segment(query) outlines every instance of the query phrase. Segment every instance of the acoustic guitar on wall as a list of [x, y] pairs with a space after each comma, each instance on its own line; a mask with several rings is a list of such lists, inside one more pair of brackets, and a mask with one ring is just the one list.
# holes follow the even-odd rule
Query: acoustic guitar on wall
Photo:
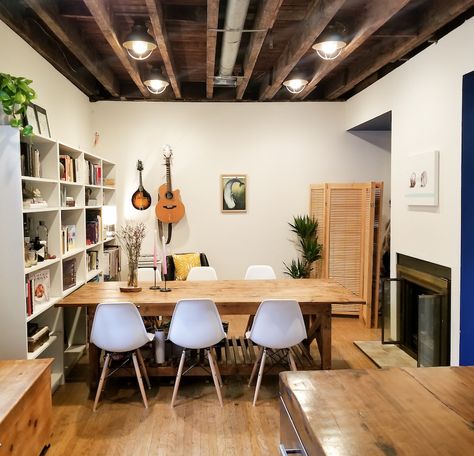
[[158, 203], [156, 204], [155, 211], [157, 219], [161, 222], [170, 224], [179, 222], [184, 217], [185, 209], [180, 196], [180, 191], [172, 188], [171, 179], [170, 164], [172, 153], [170, 146], [166, 145], [163, 149], [165, 159], [166, 173], [166, 183], [160, 186], [158, 192]]
[[151, 204], [151, 196], [144, 188], [142, 182], [142, 177], [143, 165], [141, 161], [142, 160], [138, 160], [137, 167], [138, 172], [139, 170], [139, 186], [132, 196], [132, 199], [131, 199], [133, 207], [138, 210], [145, 210], [149, 208]]

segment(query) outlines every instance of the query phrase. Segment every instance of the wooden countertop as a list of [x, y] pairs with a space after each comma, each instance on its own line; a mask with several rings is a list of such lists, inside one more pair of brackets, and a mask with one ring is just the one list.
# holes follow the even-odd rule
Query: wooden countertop
[[280, 374], [280, 390], [281, 396], [294, 422], [303, 444], [310, 455], [379, 455], [384, 456], [419, 455], [463, 455], [474, 454], [474, 367], [437, 367], [433, 368], [396, 368], [392, 369], [286, 372]]

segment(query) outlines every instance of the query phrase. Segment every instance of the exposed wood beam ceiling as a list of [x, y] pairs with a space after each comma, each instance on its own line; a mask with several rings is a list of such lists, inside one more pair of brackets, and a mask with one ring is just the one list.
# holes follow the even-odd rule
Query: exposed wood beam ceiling
[[[382, 77], [474, 15], [474, 0], [250, 0], [233, 75], [237, 77], [237, 87], [224, 87], [214, 84], [216, 69], [220, 61], [222, 33], [229, 0], [3, 0], [0, 4], [0, 19], [23, 38], [92, 100], [215, 101], [302, 101], [346, 99]], [[143, 19], [158, 46], [147, 61], [132, 60], [122, 45], [123, 39], [130, 32], [134, 19]], [[311, 47], [327, 27], [341, 23], [345, 28], [347, 45], [337, 59], [328, 61], [320, 59]], [[152, 67], [160, 67], [171, 84], [161, 95], [152, 95], [143, 83], [145, 73]], [[291, 94], [281, 84], [295, 74], [301, 74], [310, 82], [300, 94]]]

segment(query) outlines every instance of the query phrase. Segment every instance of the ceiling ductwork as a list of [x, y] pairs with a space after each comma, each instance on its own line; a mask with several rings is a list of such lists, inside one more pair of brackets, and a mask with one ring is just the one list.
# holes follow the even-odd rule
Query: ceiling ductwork
[[[242, 33], [247, 15], [250, 0], [228, 0], [224, 28], [225, 29], [222, 42], [219, 70], [219, 74], [215, 79], [215, 85], [219, 85], [229, 87], [235, 87], [238, 82], [238, 78], [233, 75], [233, 72], [241, 41]], [[220, 81], [226, 82], [220, 85]]]

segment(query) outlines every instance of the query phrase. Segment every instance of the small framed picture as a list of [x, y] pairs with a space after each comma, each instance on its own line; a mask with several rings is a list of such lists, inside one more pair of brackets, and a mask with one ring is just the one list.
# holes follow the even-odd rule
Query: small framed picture
[[51, 133], [50, 131], [49, 124], [46, 111], [45, 109], [40, 107], [40, 106], [35, 105], [35, 110], [38, 123], [39, 129], [40, 134], [44, 136], [51, 137]]
[[247, 177], [246, 175], [238, 174], [226, 174], [221, 176], [221, 211], [227, 213], [231, 213], [246, 212], [246, 199]]
[[24, 121], [25, 125], [31, 125], [33, 128], [33, 133], [38, 134], [40, 133], [37, 117], [36, 118], [35, 106], [32, 102], [27, 106], [26, 111], [24, 118], [25, 117]]

